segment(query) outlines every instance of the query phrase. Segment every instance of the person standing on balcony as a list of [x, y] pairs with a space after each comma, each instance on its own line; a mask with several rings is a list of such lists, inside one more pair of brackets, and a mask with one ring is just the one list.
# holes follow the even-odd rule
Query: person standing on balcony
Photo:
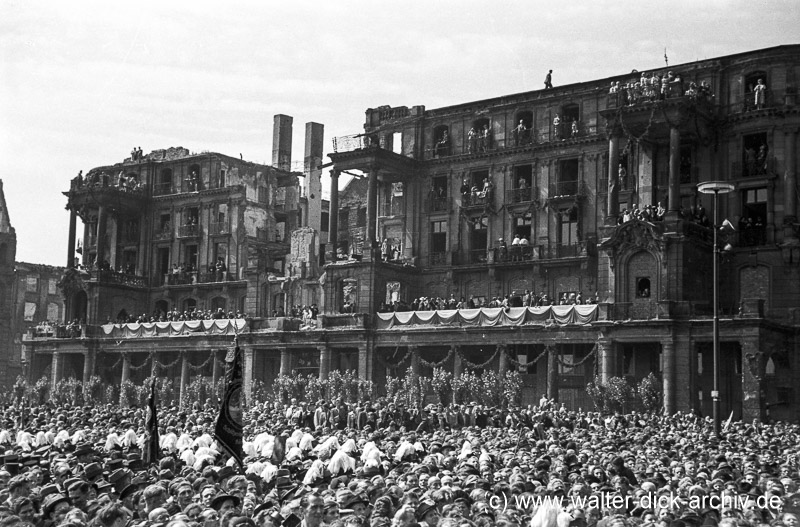
[[478, 133], [476, 131], [474, 127], [471, 127], [468, 133], [468, 153], [475, 153], [476, 149], [476, 145], [478, 137]]
[[390, 257], [390, 246], [388, 238], [384, 238], [381, 245], [381, 252], [383, 260], [384, 261], [389, 261]]
[[578, 136], [578, 131], [579, 131], [577, 122], [578, 121], [573, 119], [571, 126], [571, 137], [575, 138], [576, 137]]
[[485, 152], [490, 148], [491, 134], [488, 124], [485, 124], [480, 137], [482, 145], [481, 146], [482, 151]]
[[755, 99], [754, 101], [756, 109], [762, 109], [765, 103], [766, 87], [764, 83], [763, 79], [759, 78], [756, 85], [753, 90], [754, 95]]
[[470, 191], [470, 187], [466, 178], [462, 182], [461, 189], [460, 187], [460, 192], [462, 196], [462, 205], [468, 205], [469, 203]]
[[523, 120], [520, 120], [518, 125], [514, 130], [516, 145], [524, 144], [527, 129]]
[[551, 89], [553, 88], [552, 81], [552, 70], [553, 72], [552, 68], [547, 74], [544, 81], [545, 89]]
[[561, 129], [560, 124], [561, 124], [559, 115], [557, 113], [553, 119], [553, 123], [554, 133], [557, 139], [561, 139]]

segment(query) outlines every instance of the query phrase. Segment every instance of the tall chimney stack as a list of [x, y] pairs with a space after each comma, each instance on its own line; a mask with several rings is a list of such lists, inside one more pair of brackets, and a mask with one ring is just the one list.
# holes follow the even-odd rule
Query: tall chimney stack
[[289, 171], [291, 170], [292, 132], [292, 127], [293, 117], [281, 114], [274, 115], [273, 140], [273, 151], [272, 164], [274, 167]]
[[319, 167], [322, 163], [323, 149], [324, 125], [312, 122], [306, 123], [304, 168], [305, 178], [305, 194], [307, 198], [308, 207], [306, 221], [306, 225], [321, 233], [321, 196], [322, 192], [321, 175], [322, 171]]

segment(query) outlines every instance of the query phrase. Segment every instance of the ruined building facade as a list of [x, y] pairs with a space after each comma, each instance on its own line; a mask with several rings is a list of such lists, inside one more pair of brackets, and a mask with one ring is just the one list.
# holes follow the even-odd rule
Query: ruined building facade
[[[516, 369], [524, 377], [523, 401], [532, 403], [545, 392], [570, 407], [591, 407], [584, 388], [591, 379], [623, 375], [636, 383], [652, 371], [664, 384], [664, 409], [711, 413], [712, 345], [712, 200], [696, 190], [699, 183], [718, 179], [735, 184], [735, 191], [720, 197], [719, 217], [735, 227], [720, 232], [725, 249], [720, 256], [720, 397], [723, 416], [798, 419], [799, 413], [800, 245], [798, 239], [797, 140], [800, 118], [797, 104], [800, 46], [781, 46], [660, 69], [438, 108], [386, 106], [367, 110], [363, 132], [335, 139], [329, 155], [331, 172], [329, 229], [325, 242], [308, 232], [297, 237], [297, 248], [325, 245], [325, 264], [310, 251], [282, 271], [282, 290], [268, 289], [259, 300], [259, 273], [270, 263], [238, 257], [236, 283], [227, 286], [257, 308], [244, 333], [246, 388], [256, 379], [269, 383], [280, 373], [327, 375], [332, 369], [354, 369], [381, 388], [387, 376], [406, 372], [427, 376], [436, 365], [454, 372]], [[61, 354], [105, 355], [110, 362], [141, 363], [148, 353], [183, 352], [185, 366], [226, 341], [206, 329], [185, 342], [117, 327], [114, 341], [100, 335], [80, 345], [50, 340], [29, 343], [42, 364], [63, 361]], [[470, 298], [479, 305], [508, 296], [514, 303], [526, 290], [555, 301], [556, 306], [413, 313], [401, 310], [419, 297]], [[160, 272], [152, 256], [135, 255], [147, 266], [148, 293], [142, 293], [142, 309], [152, 310], [155, 302], [180, 303], [205, 284], [153, 285]], [[298, 332], [295, 321], [269, 316], [289, 292], [319, 304], [322, 312], [314, 327]], [[339, 193], [341, 174], [360, 175]], [[214, 255], [213, 245], [200, 243], [199, 254]], [[525, 238], [527, 246], [511, 246], [514, 237]], [[653, 211], [640, 220], [632, 209]], [[287, 218], [287, 229], [304, 224]], [[71, 208], [83, 203], [70, 193]], [[572, 306], [577, 297], [594, 303]], [[154, 214], [142, 232], [152, 232]], [[215, 210], [211, 198], [203, 210]], [[175, 239], [172, 248], [188, 244]]]

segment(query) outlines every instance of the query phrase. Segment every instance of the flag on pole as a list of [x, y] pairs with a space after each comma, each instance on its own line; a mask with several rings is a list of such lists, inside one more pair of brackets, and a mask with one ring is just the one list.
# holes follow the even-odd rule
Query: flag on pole
[[214, 435], [218, 443], [234, 458], [241, 468], [243, 468], [243, 418], [242, 391], [243, 379], [241, 351], [238, 345], [238, 337], [234, 338], [234, 348], [226, 358], [225, 389], [219, 414], [216, 423]]
[[159, 454], [159, 438], [157, 412], [156, 389], [156, 379], [152, 377], [151, 382], [150, 392], [147, 403], [147, 410], [145, 424], [145, 442], [143, 456], [143, 461], [145, 465], [150, 465], [158, 462]]

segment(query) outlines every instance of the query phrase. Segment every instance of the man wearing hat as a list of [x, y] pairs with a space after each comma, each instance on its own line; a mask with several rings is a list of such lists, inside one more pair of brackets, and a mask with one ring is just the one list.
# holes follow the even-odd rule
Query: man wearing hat
[[57, 493], [48, 495], [44, 500], [42, 507], [43, 520], [50, 522], [51, 525], [60, 525], [67, 513], [71, 508], [68, 497]]
[[211, 502], [211, 508], [217, 511], [220, 517], [224, 516], [227, 513], [232, 511], [238, 513], [241, 501], [238, 497], [228, 494], [219, 494]]
[[431, 500], [422, 500], [416, 508], [415, 512], [415, 516], [420, 525], [423, 527], [427, 526], [432, 527], [436, 526], [439, 519], [439, 514], [436, 503]]

